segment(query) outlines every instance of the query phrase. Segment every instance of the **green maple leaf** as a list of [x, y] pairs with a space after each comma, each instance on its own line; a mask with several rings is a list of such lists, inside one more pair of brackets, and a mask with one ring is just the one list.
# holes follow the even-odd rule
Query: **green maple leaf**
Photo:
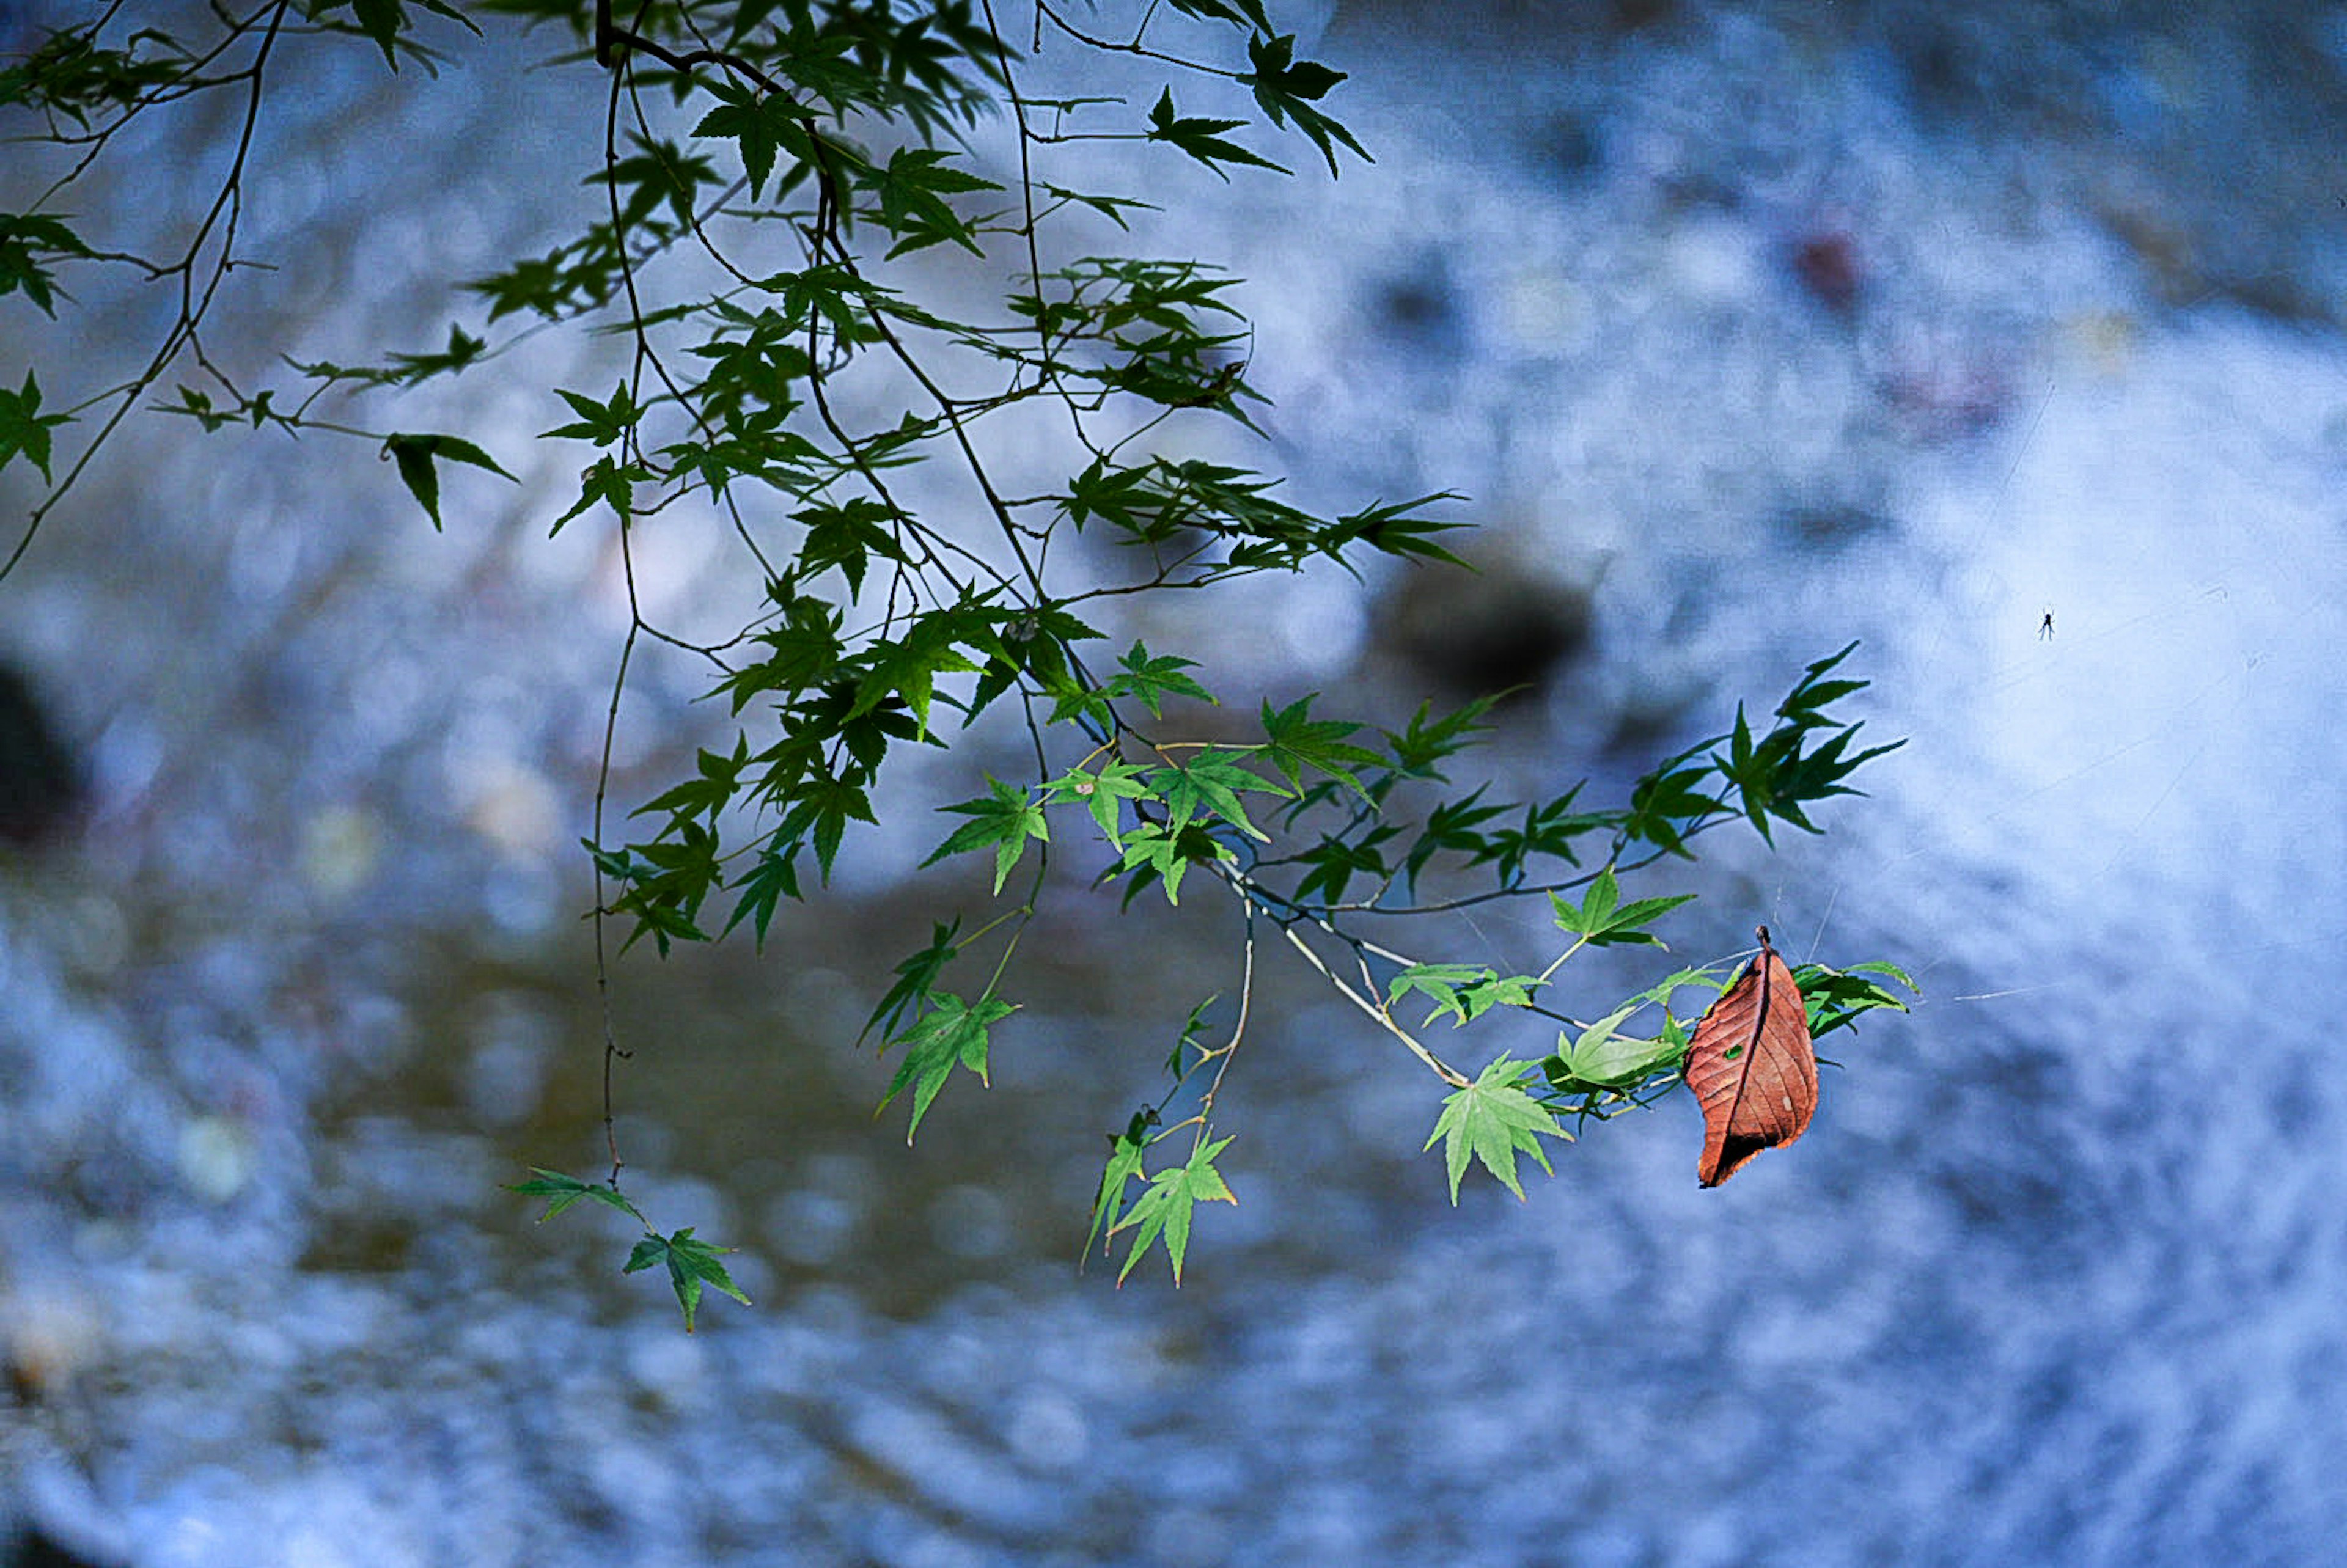
[[[1294, 857], [1312, 869], [1296, 885], [1295, 898], [1307, 902], [1317, 892], [1324, 893], [1329, 905], [1339, 903], [1354, 876], [1365, 876], [1381, 884], [1389, 879], [1391, 871], [1378, 848], [1399, 831], [1389, 824], [1365, 829], [1358, 839], [1351, 842], [1325, 835], [1317, 845]], [[1326, 783], [1317, 785], [1303, 797], [1307, 804], [1334, 793]]]
[[1003, 189], [1000, 185], [950, 166], [947, 161], [953, 155], [947, 149], [936, 148], [899, 148], [885, 165], [867, 169], [861, 182], [879, 197], [882, 226], [907, 238], [889, 252], [890, 258], [948, 239], [976, 254], [982, 254], [969, 224], [942, 199], [947, 195]]
[[1294, 35], [1273, 36], [1258, 35], [1249, 40], [1251, 72], [1236, 77], [1238, 85], [1251, 87], [1259, 106], [1276, 126], [1290, 118], [1323, 153], [1333, 178], [1338, 170], [1333, 141], [1368, 160], [1368, 153], [1343, 125], [1311, 107], [1307, 100], [1318, 100], [1348, 75], [1311, 61], [1294, 61]]
[[800, 550], [800, 580], [808, 581], [826, 569], [837, 567], [854, 591], [860, 592], [870, 556], [902, 561], [907, 558], [888, 529], [902, 520], [898, 513], [868, 497], [853, 497], [840, 504], [812, 507], [792, 515], [810, 530]]
[[877, 825], [866, 789], [845, 780], [825, 777], [801, 784], [794, 794], [791, 807], [780, 829], [785, 838], [812, 828], [812, 840], [823, 880], [826, 886], [849, 820]]
[[1223, 163], [1247, 165], [1286, 173], [1286, 169], [1228, 140], [1219, 133], [1240, 128], [1245, 121], [1178, 117], [1168, 88], [1152, 111], [1147, 139], [1169, 143], [1227, 179], [1228, 176], [1219, 165]]
[[910, 1144], [928, 1110], [958, 1063], [989, 1085], [989, 1026], [1016, 1010], [1015, 1006], [989, 995], [973, 1007], [953, 993], [937, 992], [929, 995], [930, 1007], [900, 1039], [906, 1053], [877, 1111], [886, 1108], [908, 1084], [914, 1088], [913, 1109], [907, 1139]]
[[1144, 866], [1162, 882], [1170, 904], [1178, 904], [1178, 889], [1190, 864], [1228, 857], [1228, 852], [1215, 843], [1201, 825], [1192, 823], [1174, 829], [1146, 821], [1122, 837], [1119, 873]]
[[1389, 984], [1388, 1005], [1398, 1004], [1405, 995], [1414, 992], [1423, 995], [1435, 1003], [1435, 1011], [1429, 1014], [1427, 1022], [1445, 1012], [1456, 1013], [1461, 1024], [1467, 1020], [1458, 994], [1460, 988], [1489, 977], [1495, 971], [1483, 967], [1456, 964], [1418, 964], [1399, 972]]
[[448, 435], [395, 434], [387, 438], [381, 452], [384, 458], [395, 461], [401, 478], [431, 519], [436, 530], [443, 525], [439, 507], [439, 481], [434, 460], [454, 461], [486, 469], [511, 480], [519, 481], [479, 446], [463, 438]]
[[1112, 758], [1102, 763], [1097, 773], [1073, 770], [1048, 785], [1047, 798], [1053, 804], [1081, 799], [1105, 837], [1112, 844], [1120, 844], [1120, 800], [1143, 800], [1154, 798], [1143, 779], [1143, 769]]
[[1436, 1004], [1424, 1021], [1430, 1023], [1436, 1017], [1450, 1014], [1456, 1026], [1463, 1026], [1497, 1006], [1528, 1007], [1542, 982], [1536, 977], [1518, 975], [1503, 976], [1487, 967], [1435, 964], [1412, 966], [1398, 973], [1389, 984], [1389, 1003], [1398, 1003], [1406, 993], [1418, 992]]
[[1094, 1244], [1101, 1239], [1104, 1225], [1114, 1227], [1123, 1209], [1123, 1195], [1131, 1181], [1141, 1177], [1148, 1140], [1147, 1131], [1154, 1112], [1135, 1112], [1126, 1131], [1112, 1137], [1112, 1152], [1104, 1168], [1083, 1255], [1088, 1257]]
[[1572, 1141], [1545, 1109], [1516, 1085], [1532, 1071], [1532, 1065], [1503, 1055], [1484, 1069], [1474, 1083], [1450, 1093], [1424, 1148], [1430, 1150], [1438, 1140], [1443, 1141], [1451, 1201], [1457, 1204], [1460, 1180], [1471, 1154], [1522, 1200], [1525, 1195], [1516, 1173], [1517, 1153], [1529, 1153], [1551, 1174], [1553, 1171], [1538, 1139], [1543, 1135]]
[[894, 967], [897, 979], [877, 1004], [856, 1038], [858, 1047], [876, 1027], [882, 1028], [885, 1039], [893, 1038], [905, 1013], [916, 1010], [933, 992], [936, 980], [960, 950], [955, 939], [960, 922], [958, 916], [950, 923], [934, 923], [932, 943]]
[[1560, 1035], [1558, 1059], [1561, 1068], [1559, 1088], [1576, 1091], [1628, 1087], [1676, 1062], [1684, 1053], [1685, 1041], [1668, 1037], [1643, 1038], [1619, 1033], [1620, 1024], [1646, 1003], [1643, 996], [1587, 1027], [1569, 1040]]
[[1713, 770], [1706, 766], [1684, 766], [1685, 755], [1643, 778], [1633, 789], [1631, 809], [1621, 828], [1630, 839], [1641, 840], [1690, 861], [1696, 857], [1686, 846], [1681, 824], [1694, 825], [1729, 809], [1722, 801], [1697, 787]]
[[395, 48], [406, 23], [400, 0], [352, 0], [353, 15], [360, 29], [379, 46], [389, 67], [395, 73], [398, 67]]
[[1911, 975], [1896, 965], [1883, 961], [1857, 964], [1845, 970], [1810, 963], [1794, 970], [1796, 985], [1806, 1002], [1813, 1041], [1837, 1029], [1854, 1027], [1858, 1015], [1879, 1008], [1910, 1011], [1908, 1004], [1870, 977], [1878, 975], [1899, 983], [1911, 993], [1922, 994]]
[[93, 252], [61, 220], [50, 215], [32, 213], [14, 214], [0, 213], [0, 296], [21, 290], [38, 309], [54, 319], [54, 274], [36, 259], [36, 255], [88, 257]]
[[853, 718], [871, 711], [891, 697], [900, 696], [913, 712], [922, 733], [927, 733], [936, 676], [945, 673], [979, 671], [981, 667], [961, 652], [956, 644], [984, 626], [983, 616], [948, 610], [924, 615], [910, 628], [901, 641], [877, 645], [870, 669], [860, 680], [847, 717]]
[[520, 1194], [548, 1198], [548, 1207], [538, 1218], [540, 1223], [557, 1216], [579, 1201], [590, 1200], [641, 1219], [633, 1205], [611, 1185], [585, 1183], [559, 1172], [531, 1167], [533, 1180], [510, 1185], [506, 1189]]
[[741, 896], [721, 935], [729, 932], [747, 917], [752, 919], [757, 948], [762, 951], [769, 926], [782, 897], [801, 898], [794, 856], [777, 853], [770, 843], [751, 870], [731, 886]]
[[989, 845], [995, 847], [997, 862], [993, 891], [999, 895], [1009, 875], [1020, 857], [1028, 838], [1048, 843], [1050, 835], [1042, 804], [1030, 798], [1024, 790], [988, 775], [991, 796], [939, 807], [941, 811], [971, 816], [972, 820], [959, 827], [922, 863], [927, 866], [949, 856]]
[[1254, 825], [1246, 815], [1237, 792], [1250, 791], [1286, 798], [1290, 791], [1240, 765], [1237, 753], [1208, 749], [1189, 761], [1157, 771], [1151, 781], [1160, 786], [1166, 805], [1169, 826], [1178, 829], [1196, 817], [1202, 809], [1259, 841], [1269, 842], [1269, 835]]
[[1156, 1172], [1150, 1179], [1150, 1186], [1111, 1229], [1111, 1234], [1129, 1228], [1135, 1231], [1133, 1245], [1119, 1275], [1120, 1285], [1126, 1279], [1152, 1244], [1163, 1237], [1176, 1286], [1180, 1284], [1194, 1205], [1201, 1201], [1237, 1202], [1213, 1162], [1232, 1139], [1227, 1137], [1196, 1145], [1185, 1164]]
[[1344, 739], [1361, 727], [1352, 723], [1311, 720], [1308, 713], [1314, 695], [1308, 695], [1276, 712], [1266, 699], [1262, 705], [1261, 721], [1267, 741], [1264, 754], [1295, 788], [1301, 790], [1301, 769], [1309, 766], [1329, 775], [1366, 800], [1371, 798], [1354, 770], [1378, 766], [1382, 760], [1378, 754]]
[[20, 452], [40, 471], [45, 480], [50, 480], [51, 428], [67, 423], [69, 415], [39, 414], [41, 395], [34, 373], [28, 369], [22, 389], [12, 393], [0, 384], [0, 467]]
[[1180, 672], [1184, 669], [1196, 667], [1195, 661], [1174, 655], [1151, 656], [1143, 643], [1137, 641], [1121, 659], [1122, 671], [1102, 688], [1101, 694], [1112, 700], [1127, 695], [1137, 697], [1149, 710], [1153, 717], [1163, 718], [1161, 703], [1166, 693], [1177, 694], [1214, 705], [1216, 699], [1194, 679]]
[[1579, 935], [1590, 946], [1634, 943], [1665, 947], [1659, 939], [1642, 928], [1672, 909], [1695, 899], [1696, 895], [1675, 896], [1619, 903], [1619, 885], [1610, 866], [1600, 872], [1577, 907], [1557, 893], [1550, 896], [1556, 924], [1563, 930]]
[[581, 439], [608, 447], [641, 424], [643, 411], [635, 405], [630, 390], [624, 382], [618, 384], [609, 404], [600, 404], [590, 397], [559, 387], [555, 391], [579, 418], [541, 433], [541, 438]]
[[719, 1256], [739, 1249], [715, 1246], [693, 1237], [693, 1227], [686, 1227], [667, 1237], [653, 1234], [638, 1241], [622, 1272], [630, 1274], [665, 1262], [683, 1314], [687, 1333], [694, 1332], [695, 1317], [704, 1286], [712, 1286], [743, 1305], [751, 1305], [750, 1298], [733, 1282]]
[[[764, 95], [721, 79], [708, 88], [721, 102], [694, 127], [693, 136], [737, 140], [753, 200], [757, 200], [781, 152], [792, 160], [775, 191], [778, 198], [800, 180], [817, 157], [817, 143], [806, 122], [805, 110], [785, 97]], [[848, 164], [861, 163], [846, 156], [846, 149], [833, 143], [826, 149]]]

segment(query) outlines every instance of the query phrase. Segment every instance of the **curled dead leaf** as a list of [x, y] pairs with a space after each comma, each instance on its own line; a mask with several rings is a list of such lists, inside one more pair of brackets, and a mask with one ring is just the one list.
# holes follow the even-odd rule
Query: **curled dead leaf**
[[1767, 927], [1759, 927], [1760, 951], [1733, 985], [1724, 991], [1697, 1024], [1686, 1058], [1685, 1075], [1703, 1110], [1707, 1135], [1697, 1174], [1702, 1186], [1717, 1186], [1764, 1149], [1791, 1143], [1807, 1129], [1818, 1102], [1817, 1072], [1804, 1000], [1787, 965], [1770, 944]]

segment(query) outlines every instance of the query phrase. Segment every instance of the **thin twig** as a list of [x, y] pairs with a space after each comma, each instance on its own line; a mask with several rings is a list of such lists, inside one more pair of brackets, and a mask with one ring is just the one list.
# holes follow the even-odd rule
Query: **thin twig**
[[1283, 924], [1281, 929], [1289, 941], [1340, 994], [1406, 1046], [1419, 1060], [1447, 1083], [1458, 1088], [1471, 1087], [1471, 1081], [1436, 1056], [1393, 1020], [1389, 1012], [1353, 989], [1350, 983], [1336, 975], [1323, 959], [1300, 936], [1292, 925]]

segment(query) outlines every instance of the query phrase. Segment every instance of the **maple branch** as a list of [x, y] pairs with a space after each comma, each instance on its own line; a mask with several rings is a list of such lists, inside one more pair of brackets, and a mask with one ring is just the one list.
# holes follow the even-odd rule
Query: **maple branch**
[[1444, 1081], [1455, 1088], [1471, 1088], [1471, 1081], [1431, 1052], [1392, 1019], [1390, 1013], [1355, 989], [1348, 982], [1337, 976], [1322, 958], [1303, 940], [1292, 924], [1282, 923], [1283, 934], [1335, 989], [1401, 1042]]

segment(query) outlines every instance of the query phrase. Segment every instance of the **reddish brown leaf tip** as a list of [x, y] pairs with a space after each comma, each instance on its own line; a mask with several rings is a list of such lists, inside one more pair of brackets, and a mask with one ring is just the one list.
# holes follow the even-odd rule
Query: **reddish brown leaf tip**
[[1703, 1110], [1707, 1135], [1697, 1174], [1701, 1186], [1717, 1186], [1764, 1149], [1789, 1144], [1806, 1131], [1816, 1107], [1818, 1092], [1816, 1068], [1803, 999], [1788, 968], [1770, 945], [1766, 927], [1761, 927], [1759, 954], [1698, 1022], [1686, 1059], [1685, 1074]]

